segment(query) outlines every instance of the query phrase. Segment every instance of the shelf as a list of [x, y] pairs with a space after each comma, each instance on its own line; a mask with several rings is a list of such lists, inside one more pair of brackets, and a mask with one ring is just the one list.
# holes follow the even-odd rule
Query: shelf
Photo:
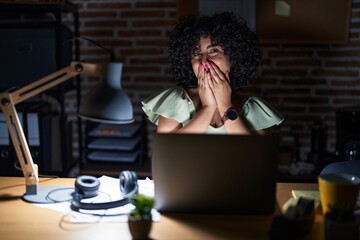
[[[21, 27], [33, 35], [25, 35], [32, 39], [31, 44], [26, 45], [23, 50], [27, 50], [31, 51], [38, 48], [34, 48], [35, 40], [33, 40], [36, 36], [44, 42], [44, 37], [38, 32], [34, 30], [44, 30], [44, 22], [42, 17], [46, 15], [46, 22], [48, 28], [52, 31], [48, 34], [50, 41], [53, 41], [53, 56], [50, 52], [50, 47], [44, 51], [44, 56], [50, 57], [54, 62], [53, 66], [46, 68], [51, 73], [58, 70], [63, 67], [62, 62], [66, 65], [70, 62], [73, 54], [78, 61], [79, 57], [79, 43], [75, 40], [75, 50], [70, 49], [68, 50], [70, 57], [65, 60], [64, 58], [66, 54], [62, 51], [61, 45], [63, 40], [64, 28], [62, 18], [64, 13], [69, 14], [73, 17], [72, 26], [73, 30], [69, 31], [72, 37], [79, 37], [78, 14], [77, 5], [65, 2], [54, 2], [50, 3], [27, 1], [0, 2], [0, 12], [2, 15], [2, 20], [0, 27], [6, 29], [13, 29], [18, 32]], [[71, 168], [75, 165], [78, 160], [74, 158], [70, 144], [73, 140], [71, 127], [72, 123], [68, 122], [65, 111], [65, 92], [75, 87], [77, 100], [79, 103], [80, 95], [80, 87], [79, 78], [77, 78], [70, 84], [61, 84], [46, 92], [54, 97], [59, 102], [59, 122], [58, 126], [59, 130], [55, 137], [51, 138], [51, 143], [47, 142], [40, 145], [42, 152], [46, 153], [50, 150], [45, 149], [44, 145], [50, 145], [54, 142], [59, 142], [59, 154], [52, 153], [52, 159], [61, 155], [60, 162], [54, 171], [40, 172], [43, 174], [50, 174], [65, 177]], [[35, 68], [32, 64], [42, 58], [45, 64], [49, 62], [36, 52], [32, 58], [27, 59], [18, 57], [15, 63], [10, 63], [12, 65], [16, 65], [16, 72], [26, 72], [20, 67], [25, 66], [31, 66], [30, 72], [40, 74], [48, 75], [47, 74]], [[34, 75], [30, 78], [18, 77], [23, 82], [17, 83], [12, 81], [13, 85], [20, 85], [17, 87], [23, 87], [43, 77]], [[40, 131], [51, 132], [52, 128], [46, 129], [41, 124]], [[49, 165], [49, 157], [40, 160]], [[15, 36], [19, 39], [24, 40], [24, 36]], [[81, 130], [81, 122], [77, 121], [78, 127]], [[15, 156], [7, 161], [16, 161]], [[25, 14], [29, 14], [28, 18], [22, 18]], [[9, 59], [5, 59], [5, 62], [9, 64]], [[79, 139], [81, 139], [81, 132], [79, 132]], [[44, 46], [42, 42], [38, 45]], [[48, 16], [53, 14], [53, 18]], [[33, 26], [29, 29], [29, 24]], [[7, 85], [3, 87], [7, 90]], [[30, 64], [26, 61], [29, 60]]]
[[105, 175], [115, 177], [119, 177], [120, 172], [126, 170], [135, 171], [137, 174], [139, 178], [144, 178], [149, 177], [150, 179], [152, 175], [151, 164], [151, 159], [147, 158], [143, 160], [142, 165], [126, 164], [119, 163], [101, 162], [92, 162], [88, 161], [86, 164], [85, 168], [81, 169], [80, 172], [82, 174], [86, 174], [90, 175], [99, 176]]
[[139, 177], [151, 177], [151, 160], [148, 156], [147, 147], [147, 133], [145, 117], [143, 119], [130, 124], [102, 124], [86, 121], [85, 126], [85, 149], [82, 163], [80, 169], [81, 174], [88, 174], [98, 176], [105, 175], [118, 177], [121, 171], [126, 170], [135, 171]]

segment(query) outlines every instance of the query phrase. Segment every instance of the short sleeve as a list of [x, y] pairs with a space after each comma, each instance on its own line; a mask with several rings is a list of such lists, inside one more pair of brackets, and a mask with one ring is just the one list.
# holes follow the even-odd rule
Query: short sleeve
[[191, 116], [195, 113], [195, 109], [192, 102], [183, 88], [179, 87], [174, 87], [159, 93], [153, 96], [151, 96], [142, 102], [142, 108], [145, 113], [148, 117], [151, 122], [157, 125], [158, 124], [159, 116], [161, 116], [174, 119], [184, 125], [189, 121]]
[[252, 130], [259, 130], [269, 128], [280, 124], [285, 118], [275, 109], [268, 103], [264, 100], [258, 97], [250, 97], [245, 103], [241, 111], [240, 112], [240, 116], [247, 126]]

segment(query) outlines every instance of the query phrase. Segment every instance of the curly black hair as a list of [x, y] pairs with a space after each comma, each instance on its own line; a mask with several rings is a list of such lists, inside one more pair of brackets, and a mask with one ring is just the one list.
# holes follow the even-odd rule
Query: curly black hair
[[230, 71], [231, 87], [233, 91], [237, 91], [242, 87], [248, 85], [249, 81], [256, 73], [260, 62], [261, 52], [256, 42], [256, 38], [255, 33], [248, 28], [244, 19], [231, 12], [224, 12], [212, 15], [190, 16], [180, 19], [180, 21], [169, 34], [169, 50], [172, 73], [180, 86], [191, 88], [197, 88], [197, 79], [193, 71], [191, 61], [192, 55], [199, 43], [201, 37], [210, 38], [213, 44], [220, 46], [224, 49], [225, 54], [229, 57], [230, 65]]

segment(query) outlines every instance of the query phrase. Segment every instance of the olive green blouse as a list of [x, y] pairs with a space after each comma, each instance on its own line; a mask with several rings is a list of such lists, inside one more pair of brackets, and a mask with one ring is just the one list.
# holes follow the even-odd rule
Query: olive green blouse
[[[197, 114], [194, 104], [191, 99], [183, 88], [179, 86], [177, 86], [161, 92], [148, 98], [142, 102], [143, 107], [142, 108], [151, 122], [157, 125], [160, 116], [168, 118], [173, 118], [184, 126]], [[239, 115], [242, 120], [249, 128], [249, 129], [254, 131], [269, 128], [278, 125], [284, 120], [283, 116], [278, 112], [269, 104], [259, 97], [250, 97], [245, 103], [239, 113]], [[222, 134], [226, 133], [224, 126], [216, 128], [209, 125], [209, 127], [206, 133], [216, 134], [217, 133]]]

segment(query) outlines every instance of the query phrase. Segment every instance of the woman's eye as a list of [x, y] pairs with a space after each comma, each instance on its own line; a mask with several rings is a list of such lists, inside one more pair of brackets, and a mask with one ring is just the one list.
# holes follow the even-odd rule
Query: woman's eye
[[218, 48], [213, 48], [211, 49], [210, 50], [208, 54], [211, 56], [214, 56], [218, 54], [220, 51]]
[[195, 59], [201, 59], [201, 55], [202, 56], [200, 52], [194, 52], [192, 57]]

